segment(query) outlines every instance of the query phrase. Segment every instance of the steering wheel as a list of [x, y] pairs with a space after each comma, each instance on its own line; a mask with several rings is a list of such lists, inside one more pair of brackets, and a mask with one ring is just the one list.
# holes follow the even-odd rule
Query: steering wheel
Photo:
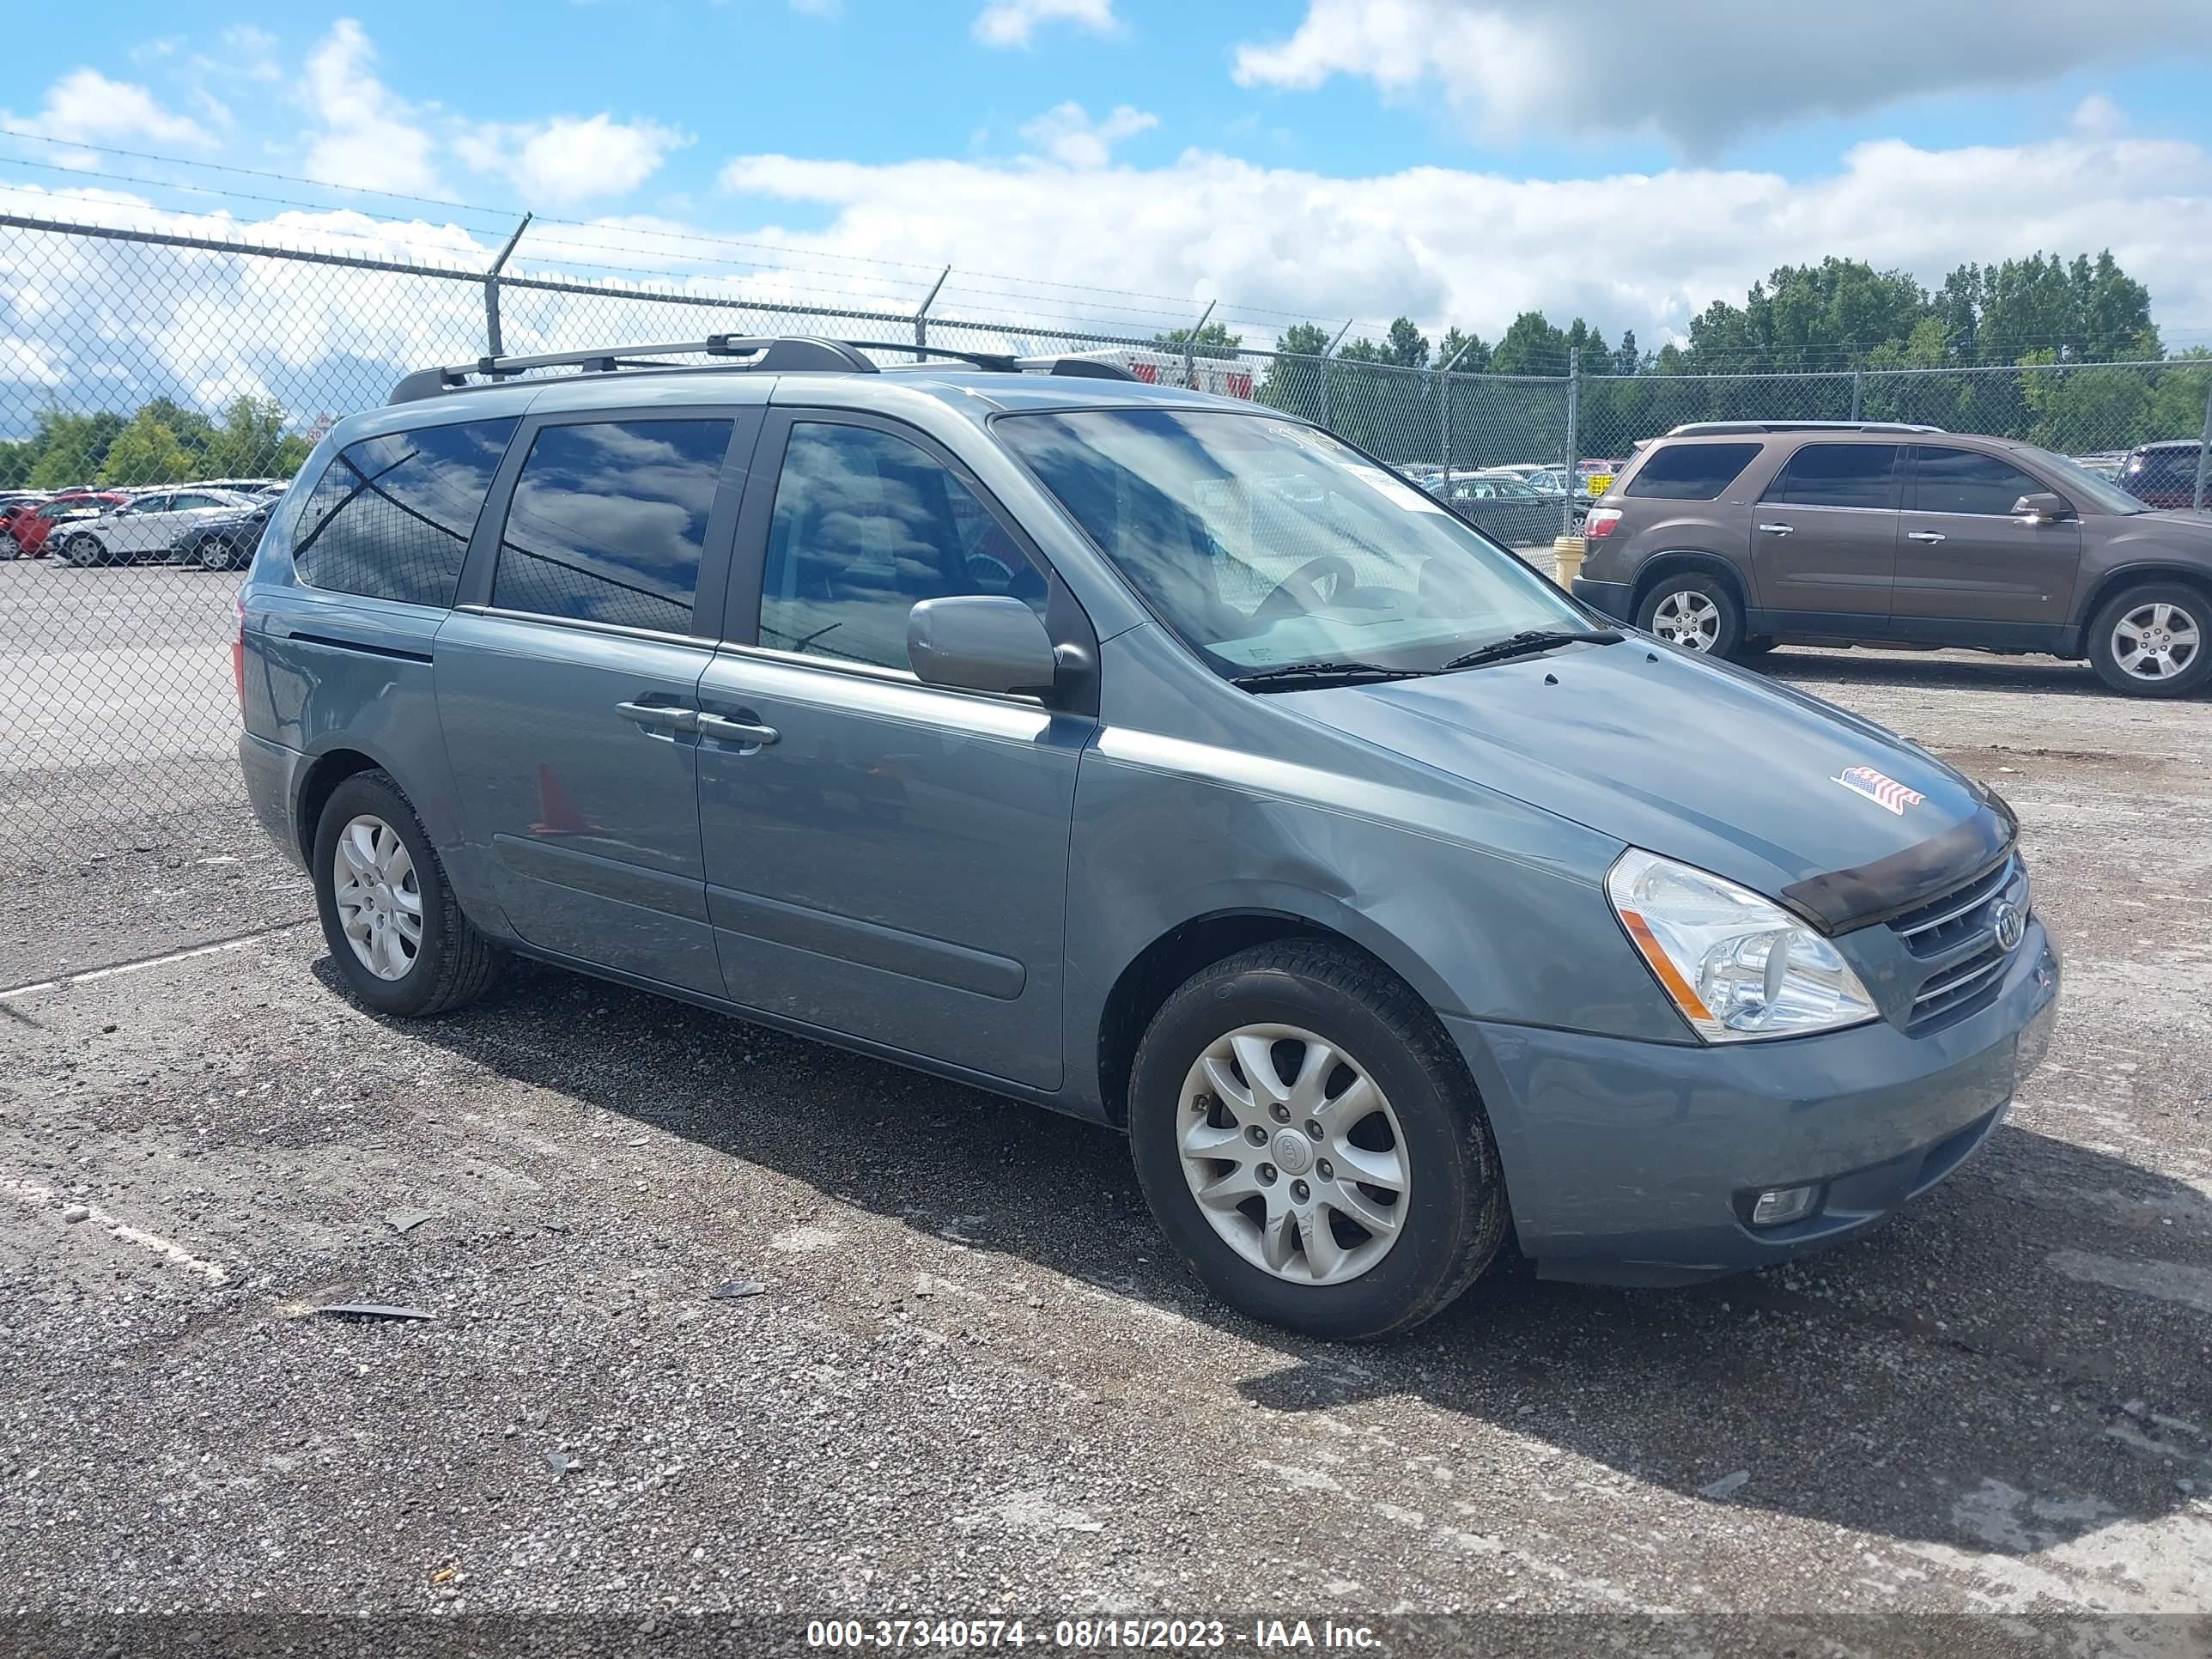
[[1357, 573], [1348, 559], [1338, 554], [1325, 554], [1309, 560], [1281, 578], [1260, 605], [1251, 618], [1255, 624], [1265, 626], [1319, 609], [1327, 604], [1318, 590], [1322, 578], [1335, 576], [1340, 592], [1357, 583]]

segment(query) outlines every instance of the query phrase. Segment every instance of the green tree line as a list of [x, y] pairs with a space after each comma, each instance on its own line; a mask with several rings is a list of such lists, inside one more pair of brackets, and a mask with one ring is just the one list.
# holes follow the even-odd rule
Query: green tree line
[[[1582, 372], [1575, 450], [1582, 456], [1626, 456], [1633, 442], [1692, 420], [1765, 418], [1900, 420], [2020, 438], [2071, 453], [2116, 449], [2154, 439], [2198, 435], [2212, 384], [2212, 353], [2201, 347], [2169, 356], [2152, 320], [2150, 294], [2106, 252], [2066, 259], [2054, 253], [1960, 266], [1931, 290], [1908, 273], [1832, 256], [1814, 264], [1781, 266], [1749, 289], [1741, 304], [1717, 300], [1690, 322], [1686, 339], [1646, 351], [1627, 330], [1614, 342], [1580, 316], [1562, 328], [1540, 309], [1520, 313], [1494, 342], [1454, 327], [1434, 346], [1408, 317], [1395, 319], [1381, 338], [1350, 338], [1324, 363], [1333, 333], [1319, 324], [1297, 323], [1282, 332], [1255, 396], [1274, 407], [1322, 419], [1389, 459], [1436, 461], [1448, 443], [1453, 465], [1564, 459], [1569, 446], [1564, 386], [1480, 377], [1564, 377], [1573, 362]], [[1242, 349], [1242, 337], [1212, 322], [1195, 343], [1223, 356]], [[1416, 368], [1452, 366], [1443, 407], [1437, 377], [1370, 373], [1368, 365]], [[2099, 367], [2119, 362], [2156, 364], [2151, 368]]]
[[307, 437], [287, 430], [285, 411], [274, 400], [240, 395], [215, 419], [162, 397], [143, 404], [130, 418], [112, 411], [78, 415], [57, 409], [40, 412], [31, 437], [0, 442], [0, 489], [56, 489], [79, 484], [138, 485], [219, 477], [290, 477], [313, 448]]

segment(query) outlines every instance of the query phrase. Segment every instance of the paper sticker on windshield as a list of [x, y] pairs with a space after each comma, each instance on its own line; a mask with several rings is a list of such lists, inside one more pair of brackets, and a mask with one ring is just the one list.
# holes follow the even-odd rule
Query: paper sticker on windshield
[[1358, 463], [1346, 463], [1345, 470], [1358, 477], [1402, 510], [1443, 514], [1446, 511], [1440, 504], [1401, 479], [1377, 467]]
[[1907, 807], [1923, 803], [1925, 797], [1868, 766], [1850, 767], [1832, 780], [1880, 805], [1894, 815], [1902, 816]]

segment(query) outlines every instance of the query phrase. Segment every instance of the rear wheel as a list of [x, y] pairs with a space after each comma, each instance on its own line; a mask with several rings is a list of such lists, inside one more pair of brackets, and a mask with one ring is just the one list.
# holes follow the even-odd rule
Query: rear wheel
[[204, 570], [222, 571], [233, 568], [236, 563], [236, 549], [228, 539], [219, 537], [210, 536], [202, 540], [196, 550], [196, 561]]
[[1638, 611], [1638, 625], [1670, 644], [1693, 653], [1729, 658], [1737, 654], [1744, 637], [1741, 610], [1727, 585], [1712, 576], [1692, 571], [1662, 576], [1646, 593]]
[[461, 913], [436, 854], [411, 805], [387, 775], [378, 769], [348, 777], [331, 793], [319, 821], [312, 861], [319, 916], [334, 963], [357, 1000], [380, 1012], [406, 1018], [434, 1014], [472, 1002], [490, 988], [503, 956]]
[[2107, 685], [2127, 695], [2157, 697], [2183, 696], [2212, 679], [2212, 605], [2203, 592], [2178, 583], [2149, 583], [2124, 591], [2101, 608], [2090, 627], [2087, 647], [2091, 664]]
[[1151, 1207], [1169, 1240], [1215, 1296], [1255, 1317], [1318, 1338], [1366, 1341], [1406, 1331], [1443, 1310], [1469, 1285], [1496, 1254], [1506, 1230], [1505, 1192], [1489, 1126], [1461, 1060], [1425, 1003], [1376, 963], [1340, 945], [1301, 940], [1253, 947], [1202, 971], [1170, 996], [1146, 1031], [1132, 1072], [1129, 1115], [1133, 1158]]

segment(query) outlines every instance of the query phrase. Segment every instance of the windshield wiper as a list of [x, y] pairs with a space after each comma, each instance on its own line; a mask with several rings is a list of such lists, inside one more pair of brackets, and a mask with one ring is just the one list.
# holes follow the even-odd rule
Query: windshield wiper
[[1231, 677], [1231, 683], [1243, 688], [1259, 690], [1288, 690], [1384, 681], [1424, 677], [1429, 671], [1407, 668], [1395, 668], [1372, 663], [1338, 660], [1316, 660], [1255, 670]]
[[1535, 653], [1571, 643], [1610, 644], [1621, 641], [1623, 635], [1613, 629], [1576, 630], [1552, 629], [1533, 629], [1519, 632], [1465, 653], [1445, 663], [1440, 672], [1450, 672]]

